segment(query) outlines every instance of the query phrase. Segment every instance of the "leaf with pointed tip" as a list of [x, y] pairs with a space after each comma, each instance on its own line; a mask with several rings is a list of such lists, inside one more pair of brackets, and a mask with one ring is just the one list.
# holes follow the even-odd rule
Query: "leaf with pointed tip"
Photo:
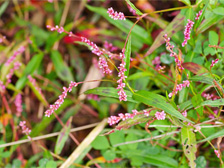
[[140, 15], [144, 15], [143, 14], [140, 10], [136, 8], [134, 4], [131, 2], [129, 1], [131, 0], [126, 0], [126, 1], [130, 6], [134, 11], [135, 9], [136, 14]]
[[[110, 97], [119, 98], [118, 91], [116, 88], [110, 87], [96, 87], [98, 88], [91, 89], [84, 92], [86, 94], [94, 94], [102, 96]], [[130, 91], [124, 90], [126, 93], [127, 97], [127, 101], [133, 102], [134, 103], [138, 103], [138, 102], [132, 99], [132, 93]]]
[[207, 141], [212, 140], [216, 138], [224, 136], [224, 129], [221, 130], [217, 132], [202, 140], [198, 141], [198, 143], [204, 142]]
[[55, 147], [55, 152], [58, 156], [60, 154], [65, 144], [65, 143], [67, 140], [69, 136], [69, 133], [71, 128], [71, 124], [72, 118], [70, 118], [65, 125], [64, 129], [63, 127], [59, 135], [58, 136], [57, 141]]
[[218, 99], [214, 100], [208, 100], [201, 103], [198, 107], [205, 106], [209, 106], [216, 107], [223, 106], [224, 104], [224, 99]]
[[163, 110], [173, 116], [179, 119], [189, 122], [193, 123], [192, 121], [186, 118], [178, 111], [168, 102], [166, 101], [165, 97], [162, 96], [154, 93], [142, 90], [139, 91], [133, 94], [133, 99], [143, 103], [150, 106], [156, 107], [162, 110]]
[[124, 60], [126, 64], [125, 67], [125, 69], [128, 70], [123, 73], [125, 74], [123, 75], [128, 76], [129, 72], [130, 63], [131, 51], [131, 36], [130, 36], [127, 42], [127, 44], [125, 50], [125, 56]]
[[205, 74], [203, 73], [208, 73], [208, 70], [202, 66], [198, 64], [191, 62], [186, 62], [181, 65], [186, 69], [187, 69], [195, 74], [200, 75]]

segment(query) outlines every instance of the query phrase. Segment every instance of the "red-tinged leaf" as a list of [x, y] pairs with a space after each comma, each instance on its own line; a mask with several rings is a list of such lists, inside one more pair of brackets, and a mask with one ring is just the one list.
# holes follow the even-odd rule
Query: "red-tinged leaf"
[[203, 73], [208, 73], [208, 70], [202, 66], [198, 64], [191, 62], [185, 62], [187, 63], [183, 63], [182, 66], [186, 69], [190, 71], [195, 74], [200, 75], [205, 74]]
[[183, 16], [180, 12], [167, 27], [160, 33], [154, 41], [154, 42], [144, 56], [146, 56], [150, 55], [153, 51], [159, 47], [164, 43], [165, 43], [164, 38], [163, 39], [164, 34], [166, 34], [170, 37], [177, 32], [183, 29], [184, 27], [184, 20], [185, 16]]
[[71, 124], [72, 118], [70, 118], [65, 125], [65, 126], [62, 130], [61, 132], [58, 136], [55, 148], [55, 153], [59, 155], [61, 152], [65, 144], [65, 143], [67, 140], [68, 139], [71, 126]]

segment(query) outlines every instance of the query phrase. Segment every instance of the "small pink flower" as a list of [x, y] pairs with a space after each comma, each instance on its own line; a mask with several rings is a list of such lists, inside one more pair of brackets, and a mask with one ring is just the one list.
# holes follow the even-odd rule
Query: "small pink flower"
[[186, 119], [187, 116], [187, 111], [185, 110], [182, 114]]
[[200, 10], [196, 15], [195, 20], [198, 20], [202, 13], [202, 10]]
[[31, 137], [29, 135], [31, 131], [26, 125], [26, 121], [20, 121], [19, 125], [22, 129], [22, 133], [26, 134], [27, 135], [29, 140], [31, 140]]
[[49, 3], [53, 3], [53, 0], [48, 0]]
[[83, 42], [90, 46], [92, 51], [92, 53], [96, 54], [98, 56], [102, 55], [103, 53], [96, 44], [92, 42], [88, 39], [84, 37], [81, 37], [82, 42]]
[[100, 57], [99, 60], [99, 68], [103, 70], [101, 71], [106, 74], [111, 74], [112, 72], [109, 68], [108, 64], [107, 63], [107, 62], [104, 57]]
[[50, 108], [46, 111], [45, 112], [45, 116], [50, 117], [54, 111], [58, 109], [61, 105], [62, 103], [63, 105], [64, 100], [67, 96], [67, 92], [71, 92], [73, 87], [75, 87], [79, 84], [78, 83], [71, 81], [71, 83], [70, 83], [68, 88], [64, 87], [63, 88], [64, 91], [62, 93], [59, 97], [59, 99], [52, 105], [50, 105]]
[[159, 56], [155, 57], [154, 61], [153, 59], [152, 61], [152, 64], [156, 65], [161, 63], [160, 58]]
[[17, 55], [21, 54], [25, 51], [25, 47], [23, 46], [22, 46], [17, 50], [16, 50], [12, 56], [6, 61], [5, 65], [7, 66], [12, 62], [14, 61]]
[[22, 107], [22, 98], [21, 94], [18, 94], [15, 99], [15, 103], [14, 101], [16, 108], [16, 116], [19, 117], [20, 117], [23, 110]]
[[112, 7], [110, 9], [109, 7], [107, 13], [110, 15], [108, 16], [115, 20], [126, 20], [126, 19], [123, 13], [121, 12], [118, 13], [117, 11], [114, 11]]
[[218, 158], [220, 158], [220, 154], [218, 150], [214, 150], [215, 153]]
[[0, 38], [0, 43], [2, 43], [6, 38], [6, 36], [2, 36], [4, 37]]
[[185, 27], [184, 36], [185, 34], [184, 42], [182, 43], [182, 47], [184, 47], [187, 43], [187, 42], [190, 38], [190, 36], [191, 30], [194, 24], [194, 22], [188, 19], [188, 22], [186, 26]]
[[15, 66], [11, 69], [10, 70], [9, 74], [6, 75], [6, 79], [7, 79], [6, 85], [9, 85], [7, 84], [11, 83], [11, 79], [13, 75], [15, 70], [18, 70], [21, 65], [21, 63], [19, 62], [15, 62], [14, 65]]
[[210, 69], [216, 64], [218, 63], [219, 59], [214, 59], [216, 60], [212, 60], [212, 65], [211, 63]]
[[165, 120], [165, 117], [166, 115], [164, 111], [160, 112], [156, 112], [155, 115], [156, 119], [159, 120]]
[[108, 43], [106, 40], [104, 43], [104, 48], [111, 52], [117, 51], [119, 49], [111, 44], [113, 43]]
[[64, 32], [64, 28], [61, 26], [60, 28], [57, 24], [55, 27], [53, 27], [49, 25], [45, 26], [49, 29], [51, 30], [49, 31], [56, 31], [61, 34], [62, 33]]

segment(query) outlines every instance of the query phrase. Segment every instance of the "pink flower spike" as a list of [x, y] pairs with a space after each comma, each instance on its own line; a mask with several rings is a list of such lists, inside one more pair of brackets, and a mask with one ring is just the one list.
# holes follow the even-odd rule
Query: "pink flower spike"
[[70, 83], [68, 88], [64, 87], [63, 88], [64, 91], [62, 93], [59, 97], [59, 99], [52, 105], [50, 105], [50, 108], [46, 111], [45, 112], [45, 116], [50, 117], [53, 113], [53, 112], [59, 108], [64, 101], [64, 100], [67, 96], [67, 92], [71, 92], [73, 87], [75, 87], [79, 84], [78, 83], [71, 81], [71, 83]]
[[198, 20], [201, 15], [203, 10], [200, 10], [196, 15], [195, 20]]
[[16, 116], [19, 117], [20, 117], [23, 110], [22, 107], [22, 98], [21, 94], [18, 94], [15, 99], [15, 103], [14, 101], [16, 108]]
[[22, 133], [26, 134], [27, 135], [29, 140], [31, 140], [31, 137], [29, 135], [31, 131], [26, 125], [26, 121], [20, 121], [19, 125], [22, 129]]
[[53, 27], [49, 25], [45, 26], [49, 29], [51, 30], [49, 31], [56, 31], [61, 34], [62, 33], [64, 32], [64, 28], [61, 26], [60, 28], [57, 24], [55, 27]]
[[220, 158], [220, 154], [218, 150], [214, 150], [215, 153], [218, 158]]
[[2, 81], [0, 81], [0, 92], [4, 92], [6, 88]]
[[118, 13], [116, 10], [115, 12], [112, 7], [108, 8], [107, 14], [108, 13], [110, 15], [108, 16], [115, 20], [126, 20], [126, 19], [123, 13], [121, 12]]
[[109, 68], [109, 67], [105, 58], [104, 57], [100, 57], [99, 60], [99, 68], [103, 70], [101, 71], [106, 74], [111, 74], [112, 72]]
[[25, 51], [25, 47], [23, 46], [22, 46], [17, 50], [16, 50], [12, 56], [6, 61], [5, 65], [7, 66], [12, 62], [14, 61], [17, 55], [21, 54]]
[[160, 112], [156, 112], [155, 115], [156, 119], [159, 120], [165, 120], [165, 117], [166, 115], [164, 111]]
[[218, 63], [219, 59], [214, 59], [216, 60], [212, 60], [212, 65], [211, 63], [210, 69], [216, 64]]
[[182, 114], [186, 119], [187, 116], [187, 111], [185, 110]]
[[182, 47], [184, 47], [187, 43], [187, 42], [190, 38], [190, 36], [191, 30], [194, 24], [194, 22], [188, 19], [188, 22], [186, 26], [185, 27], [184, 36], [185, 34], [184, 42], [182, 43]]

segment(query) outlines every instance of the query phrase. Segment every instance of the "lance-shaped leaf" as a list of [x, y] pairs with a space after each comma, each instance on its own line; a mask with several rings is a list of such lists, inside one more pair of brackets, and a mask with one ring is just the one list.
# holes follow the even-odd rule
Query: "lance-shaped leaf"
[[125, 74], [123, 75], [128, 76], [129, 72], [130, 64], [131, 50], [131, 36], [130, 36], [127, 42], [127, 44], [125, 50], [125, 56], [124, 60], [126, 64], [125, 66], [126, 67], [124, 68], [128, 70], [123, 73]]
[[221, 130], [217, 132], [202, 140], [198, 141], [198, 143], [204, 142], [207, 141], [212, 140], [216, 138], [224, 136], [224, 129]]
[[223, 106], [224, 104], [224, 99], [218, 99], [214, 100], [208, 100], [203, 102], [199, 105], [198, 106], [198, 107], [205, 106], [209, 106], [216, 107]]
[[202, 66], [198, 64], [191, 62], [185, 62], [187, 63], [183, 63], [182, 66], [186, 69], [187, 69], [195, 74], [200, 75], [205, 74], [203, 73], [208, 73], [208, 70]]
[[168, 102], [166, 100], [163, 96], [153, 93], [146, 91], [141, 90], [133, 94], [133, 99], [143, 103], [150, 106], [156, 107], [162, 110], [163, 110], [173, 116], [179, 119], [189, 122], [193, 123], [192, 121], [186, 118], [178, 111]]
[[140, 15], [144, 15], [143, 14], [140, 10], [136, 8], [134, 4], [131, 2], [129, 1], [131, 0], [126, 0], [126, 1], [130, 6], [131, 8], [135, 10], [136, 14]]
[[138, 114], [140, 115], [136, 115], [132, 118], [130, 118], [126, 120], [120, 122], [115, 128], [116, 129], [114, 129], [110, 131], [105, 133], [104, 135], [108, 135], [115, 132], [115, 130], [127, 129], [131, 127], [132, 126], [142, 123], [149, 121], [152, 117], [153, 116], [150, 116], [148, 117], [143, 114]]
[[166, 28], [166, 29], [161, 32], [156, 38], [151, 46], [144, 56], [146, 56], [150, 55], [153, 51], [159, 47], [164, 43], [165, 43], [164, 38], [163, 39], [164, 34], [166, 34], [171, 37], [172, 35], [181, 30], [184, 28], [184, 20], [185, 16], [180, 13], [173, 19], [173, 20]]
[[[119, 98], [118, 91], [116, 88], [110, 87], [99, 87], [92, 89], [88, 90], [85, 92], [83, 93], [88, 94], [94, 94], [102, 96], [110, 97]], [[130, 91], [124, 90], [126, 93], [127, 97], [127, 101], [134, 102], [134, 103], [138, 103], [138, 102], [132, 99], [132, 93]]]
[[196, 166], [195, 162], [194, 162], [196, 159], [196, 150], [197, 152], [196, 143], [196, 139], [195, 134], [190, 130], [193, 128], [189, 127], [183, 127], [181, 130], [181, 139], [184, 152], [185, 156], [187, 157], [189, 161], [189, 165], [191, 168], [195, 168]]
[[32, 75], [35, 71], [36, 70], [37, 70], [41, 63], [44, 55], [45, 54], [42, 53], [34, 55], [27, 65], [23, 72], [23, 74], [21, 78], [17, 81], [16, 86], [17, 89], [23, 89], [26, 84], [27, 80], [28, 81], [27, 77], [28, 75]]
[[205, 75], [202, 75], [200, 76], [197, 75], [192, 77], [191, 76], [190, 81], [200, 82], [202, 83], [211, 84], [212, 86], [213, 82], [213, 78], [211, 78]]
[[[198, 94], [198, 95], [193, 96], [191, 100], [192, 103], [194, 107], [196, 107], [203, 101], [201, 95]], [[201, 117], [203, 114], [203, 107], [198, 107], [200, 108], [196, 108], [196, 110]]]
[[69, 84], [72, 80], [73, 82], [74, 80], [73, 76], [68, 66], [65, 64], [61, 55], [58, 51], [54, 50], [51, 53], [51, 60], [52, 60], [55, 67], [55, 70], [59, 78], [60, 78], [64, 81], [67, 81]]
[[[111, 18], [109, 16], [106, 9], [105, 9], [101, 7], [95, 7], [87, 5], [86, 6], [87, 8], [92, 11], [99, 14], [109, 21], [112, 24], [122, 31], [128, 34], [130, 30], [134, 23], [127, 19], [125, 20], [114, 20]], [[133, 35], [133, 41], [137, 41], [143, 43], [150, 44], [151, 42], [151, 38], [147, 32], [147, 31], [143, 29], [143, 28], [136, 24], [132, 30], [131, 34]]]
[[60, 154], [65, 144], [65, 143], [67, 140], [69, 136], [70, 128], [71, 130], [71, 126], [72, 116], [67, 122], [65, 125], [64, 129], [63, 127], [59, 135], [58, 136], [57, 141], [55, 147], [55, 152], [58, 156]]

